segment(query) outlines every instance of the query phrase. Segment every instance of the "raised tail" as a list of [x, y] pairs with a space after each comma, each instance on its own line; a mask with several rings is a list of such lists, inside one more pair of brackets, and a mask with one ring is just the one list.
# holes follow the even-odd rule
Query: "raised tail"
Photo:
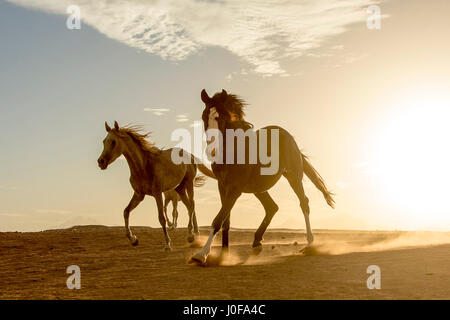
[[196, 187], [201, 187], [205, 184], [206, 180], [206, 177], [203, 175], [199, 175], [195, 177], [193, 183], [195, 188]]
[[203, 164], [202, 163], [198, 163], [197, 166], [200, 171], [205, 175], [211, 178], [216, 179], [217, 179], [213, 172]]
[[329, 191], [328, 190], [325, 183], [323, 179], [320, 175], [311, 164], [309, 161], [307, 156], [302, 153], [301, 152], [303, 163], [303, 168], [304, 172], [307, 176], [312, 182], [322, 193], [327, 203], [330, 207], [334, 208], [335, 202], [336, 201], [332, 198], [334, 194]]
[[202, 163], [198, 163], [197, 166], [198, 168], [204, 175], [200, 175], [196, 176], [194, 179], [194, 186], [196, 187], [200, 187], [204, 185], [206, 181], [206, 177], [204, 176], [205, 175], [207, 176], [211, 178], [217, 179], [213, 172], [204, 165]]

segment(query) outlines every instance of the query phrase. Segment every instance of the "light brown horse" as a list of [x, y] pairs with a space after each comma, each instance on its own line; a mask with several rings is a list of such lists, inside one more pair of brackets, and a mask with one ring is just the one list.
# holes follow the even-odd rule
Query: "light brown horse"
[[[138, 240], [129, 227], [129, 216], [131, 211], [139, 205], [146, 195], [154, 196], [157, 204], [159, 220], [164, 233], [167, 251], [171, 250], [169, 235], [167, 231], [163, 208], [163, 192], [174, 189], [179, 195], [181, 200], [186, 207], [189, 215], [188, 233], [188, 241], [192, 242], [195, 238], [194, 231], [198, 234], [198, 230], [193, 230], [193, 218], [195, 217], [194, 186], [202, 186], [206, 180], [204, 176], [196, 177], [197, 166], [201, 172], [210, 177], [214, 177], [213, 172], [193, 158], [194, 156], [184, 151], [183, 156], [190, 160], [176, 165], [171, 158], [172, 149], [163, 150], [146, 140], [148, 133], [140, 133], [140, 128], [135, 126], [120, 127], [116, 121], [113, 129], [105, 122], [107, 136], [103, 141], [104, 149], [98, 160], [99, 167], [104, 170], [120, 156], [124, 154], [130, 169], [130, 184], [135, 192], [129, 204], [124, 211], [126, 234], [132, 245], [138, 245]], [[183, 149], [175, 149], [179, 154]]]

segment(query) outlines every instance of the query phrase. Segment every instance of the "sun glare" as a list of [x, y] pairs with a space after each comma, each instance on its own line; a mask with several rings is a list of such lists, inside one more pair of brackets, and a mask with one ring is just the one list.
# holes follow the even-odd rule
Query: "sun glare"
[[430, 93], [426, 94], [413, 94], [392, 106], [392, 112], [384, 118], [375, 137], [371, 166], [372, 172], [382, 193], [390, 203], [403, 210], [414, 218], [417, 223], [429, 223], [443, 221], [450, 223], [449, 196], [450, 164], [450, 150], [449, 146], [450, 130], [450, 96]]

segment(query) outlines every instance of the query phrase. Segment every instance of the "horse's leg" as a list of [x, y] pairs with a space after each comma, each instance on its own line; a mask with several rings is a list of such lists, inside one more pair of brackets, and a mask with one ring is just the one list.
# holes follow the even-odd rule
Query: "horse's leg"
[[174, 199], [172, 200], [173, 212], [172, 210], [173, 223], [172, 225], [175, 230], [177, 227], [178, 213], [177, 208], [178, 204], [178, 200]]
[[[236, 201], [242, 193], [235, 190], [231, 190], [227, 192], [226, 191], [225, 196], [221, 196], [222, 202], [222, 206], [219, 212], [213, 221], [212, 226], [210, 230], [210, 234], [207, 241], [203, 247], [202, 250], [192, 256], [192, 260], [198, 261], [202, 263], [205, 263], [209, 254], [211, 250], [212, 243], [217, 233], [221, 228], [228, 217]], [[219, 189], [220, 193], [224, 192]]]
[[[188, 242], [192, 242], [195, 240], [195, 236], [193, 230], [193, 223], [192, 218], [193, 214], [193, 206], [190, 200], [186, 194], [184, 187], [183, 189], [176, 190], [180, 196], [180, 198], [183, 203], [186, 207], [188, 211], [189, 220], [188, 225]], [[186, 184], [190, 184], [187, 181]]]
[[124, 213], [124, 218], [127, 238], [128, 238], [133, 246], [139, 245], [138, 244], [138, 240], [136, 236], [132, 234], [132, 232], [129, 226], [129, 216], [131, 211], [137, 207], [144, 198], [145, 196], [140, 194], [134, 193], [134, 194], [127, 207], [125, 208]]
[[221, 255], [224, 256], [228, 254], [229, 252], [229, 239], [230, 219], [230, 214], [229, 214], [223, 223], [222, 228], [222, 248]]
[[[222, 228], [222, 250], [221, 255], [225, 255], [229, 253], [229, 239], [230, 219], [230, 214], [229, 214], [223, 223]], [[219, 185], [219, 190], [221, 201], [222, 203], [225, 191], [224, 187], [220, 184]]]
[[194, 233], [197, 237], [198, 235], [199, 237], [200, 233], [197, 220], [196, 213], [194, 210], [193, 215], [193, 223]]
[[166, 227], [166, 221], [164, 216], [163, 205], [162, 194], [160, 193], [155, 195], [154, 195], [157, 205], [158, 211], [158, 215], [159, 219], [165, 238], [166, 245], [165, 248], [166, 252], [171, 250], [171, 248], [170, 244], [171, 240]]
[[168, 225], [169, 229], [171, 228], [173, 224], [170, 221], [168, 217], [167, 212], [168, 204], [170, 203], [170, 199], [165, 197], [164, 200], [164, 208], [163, 206], [165, 218], [167, 222], [167, 227]]
[[267, 191], [260, 193], [255, 193], [255, 195], [260, 202], [263, 206], [265, 210], [265, 216], [261, 224], [255, 233], [254, 241], [252, 247], [257, 251], [259, 251], [263, 248], [261, 243], [263, 236], [273, 217], [279, 208], [278, 206], [272, 198]]
[[194, 234], [198, 236], [199, 235], [200, 235], [199, 231], [198, 226], [195, 209], [194, 190], [194, 185], [190, 183], [189, 182], [186, 186], [187, 195], [191, 203], [192, 209], [192, 218]]
[[300, 205], [304, 216], [307, 232], [307, 238], [308, 244], [312, 244], [314, 237], [311, 229], [309, 217], [310, 212], [309, 201], [308, 197], [305, 194], [302, 181], [302, 174], [294, 173], [286, 173], [285, 175], [290, 185], [296, 194], [300, 201]]

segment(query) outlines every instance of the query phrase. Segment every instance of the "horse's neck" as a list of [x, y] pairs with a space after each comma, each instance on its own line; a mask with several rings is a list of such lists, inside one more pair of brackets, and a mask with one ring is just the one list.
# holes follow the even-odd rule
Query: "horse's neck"
[[223, 126], [222, 133], [226, 133], [224, 131], [227, 129], [235, 129], [233, 130], [240, 129], [244, 130], [252, 129], [252, 127], [249, 123], [244, 120], [236, 120], [234, 121], [230, 121], [226, 122], [221, 126]]
[[145, 173], [148, 168], [147, 167], [149, 162], [147, 160], [148, 154], [149, 153], [145, 151], [134, 142], [127, 143], [123, 154], [127, 161], [130, 169], [131, 176], [138, 176], [142, 177], [145, 176]]

